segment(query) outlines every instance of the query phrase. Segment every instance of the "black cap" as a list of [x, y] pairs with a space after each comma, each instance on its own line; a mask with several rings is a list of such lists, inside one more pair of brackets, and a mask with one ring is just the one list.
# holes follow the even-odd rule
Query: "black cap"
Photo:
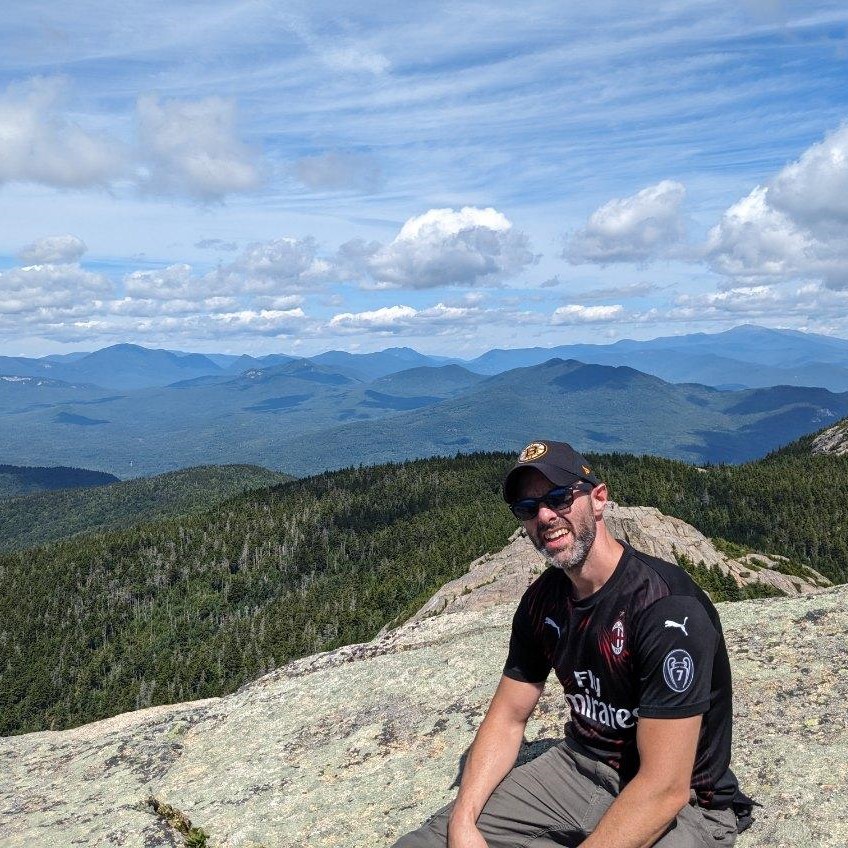
[[521, 452], [515, 465], [505, 477], [503, 485], [503, 497], [507, 503], [512, 503], [517, 499], [515, 490], [522, 471], [528, 468], [536, 468], [556, 486], [568, 486], [582, 480], [597, 485], [601, 482], [593, 473], [588, 460], [566, 443], [553, 441], [534, 441], [526, 446]]

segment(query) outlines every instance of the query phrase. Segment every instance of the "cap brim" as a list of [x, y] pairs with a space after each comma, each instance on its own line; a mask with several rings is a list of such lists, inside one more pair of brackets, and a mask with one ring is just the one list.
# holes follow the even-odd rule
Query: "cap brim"
[[508, 503], [513, 503], [517, 498], [517, 488], [522, 472], [532, 469], [539, 471], [555, 486], [569, 486], [581, 480], [588, 480], [549, 463], [541, 459], [537, 461], [521, 463], [513, 467], [504, 479], [502, 492], [504, 500]]

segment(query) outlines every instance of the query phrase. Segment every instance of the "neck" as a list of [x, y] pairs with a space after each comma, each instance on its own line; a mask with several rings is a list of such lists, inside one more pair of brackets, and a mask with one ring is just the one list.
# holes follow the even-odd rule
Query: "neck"
[[602, 520], [598, 521], [596, 527], [596, 538], [582, 566], [566, 572], [573, 585], [575, 599], [580, 600], [593, 594], [601, 588], [613, 574], [623, 552], [623, 547], [607, 530]]

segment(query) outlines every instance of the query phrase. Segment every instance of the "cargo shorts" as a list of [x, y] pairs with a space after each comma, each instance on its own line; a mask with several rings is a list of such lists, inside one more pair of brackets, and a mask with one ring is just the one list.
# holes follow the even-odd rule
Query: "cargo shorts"
[[[567, 739], [527, 764], [514, 768], [492, 794], [478, 819], [477, 825], [490, 848], [549, 848], [578, 845], [591, 833], [620, 791], [619, 774], [608, 765], [590, 756], [573, 740]], [[697, 806], [693, 795], [690, 803], [681, 810], [666, 832], [655, 844], [655, 848], [728, 848], [734, 844], [737, 834], [736, 817], [732, 809], [712, 810]], [[420, 828], [404, 836], [392, 848], [446, 848], [448, 820], [452, 804], [439, 811]]]

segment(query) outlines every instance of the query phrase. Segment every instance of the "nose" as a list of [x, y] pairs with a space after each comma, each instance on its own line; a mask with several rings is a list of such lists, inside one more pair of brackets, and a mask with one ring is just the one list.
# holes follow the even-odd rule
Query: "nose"
[[558, 513], [546, 504], [543, 503], [539, 505], [537, 517], [537, 521], [544, 523], [548, 523], [558, 518]]

